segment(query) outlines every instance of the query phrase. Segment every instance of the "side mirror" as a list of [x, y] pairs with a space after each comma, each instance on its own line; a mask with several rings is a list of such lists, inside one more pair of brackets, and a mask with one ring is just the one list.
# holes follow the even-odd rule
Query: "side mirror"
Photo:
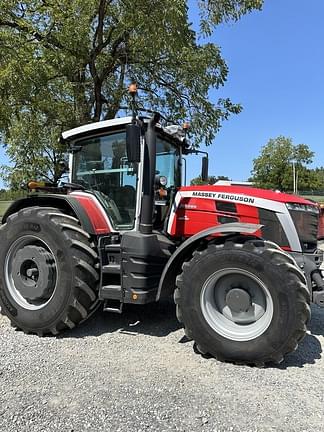
[[128, 162], [132, 163], [139, 162], [140, 162], [140, 144], [141, 130], [140, 126], [135, 123], [131, 123], [133, 124], [128, 124], [126, 127], [126, 149]]
[[208, 163], [209, 161], [207, 156], [205, 156], [202, 158], [202, 162], [201, 177], [202, 181], [204, 182], [208, 181]]

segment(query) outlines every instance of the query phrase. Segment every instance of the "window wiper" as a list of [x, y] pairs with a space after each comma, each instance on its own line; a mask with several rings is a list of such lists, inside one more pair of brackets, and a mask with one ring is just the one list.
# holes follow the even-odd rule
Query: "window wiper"
[[62, 187], [69, 189], [76, 190], [86, 190], [86, 186], [85, 188], [83, 185], [76, 183], [62, 182]]

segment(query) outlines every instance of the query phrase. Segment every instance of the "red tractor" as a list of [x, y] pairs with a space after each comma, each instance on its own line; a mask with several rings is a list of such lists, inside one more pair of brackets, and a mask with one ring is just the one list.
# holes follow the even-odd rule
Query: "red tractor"
[[[282, 361], [285, 354], [294, 350], [305, 334], [310, 314], [310, 300], [324, 307], [324, 285], [319, 267], [323, 256], [317, 249], [318, 208], [313, 202], [291, 195], [241, 186], [221, 185], [182, 187], [182, 156], [191, 152], [179, 127], [162, 127], [156, 114], [149, 120], [130, 117], [99, 122], [79, 127], [63, 133], [62, 139], [67, 143], [70, 153], [70, 178], [68, 183], [49, 186], [31, 181], [29, 196], [14, 202], [4, 215], [0, 232], [0, 295], [1, 309], [14, 326], [28, 333], [56, 335], [85, 321], [102, 302], [105, 311], [122, 313], [124, 303], [145, 304], [173, 295], [179, 320], [184, 326], [187, 337], [195, 341], [198, 350], [222, 360], [253, 364]], [[203, 175], [206, 176], [206, 158], [203, 158]]]

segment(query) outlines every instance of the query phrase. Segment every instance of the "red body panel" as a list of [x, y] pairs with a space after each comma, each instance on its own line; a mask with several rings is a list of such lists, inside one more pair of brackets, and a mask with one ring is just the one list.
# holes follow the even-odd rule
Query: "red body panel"
[[[221, 224], [231, 222], [242, 222], [258, 224], [261, 223], [259, 215], [260, 208], [264, 208], [271, 211], [286, 211], [285, 203], [295, 203], [307, 205], [315, 205], [311, 201], [292, 195], [273, 191], [241, 186], [221, 185], [210, 185], [206, 186], [193, 186], [180, 188], [173, 210], [170, 216], [170, 222], [168, 228], [169, 234], [176, 237], [189, 237], [204, 229]], [[255, 233], [261, 236], [260, 232]]]
[[86, 212], [93, 226], [95, 231], [98, 235], [102, 234], [106, 234], [112, 231], [109, 221], [103, 209], [94, 196], [85, 193], [79, 192], [73, 192], [71, 195], [78, 200]]

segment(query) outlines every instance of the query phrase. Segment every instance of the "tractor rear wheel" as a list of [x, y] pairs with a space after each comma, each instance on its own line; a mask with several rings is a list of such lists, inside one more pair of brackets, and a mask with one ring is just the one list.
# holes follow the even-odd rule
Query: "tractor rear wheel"
[[98, 255], [89, 235], [82, 228], [77, 219], [62, 212], [55, 208], [29, 207], [9, 216], [6, 223], [0, 228], [0, 298], [1, 310], [11, 321], [12, 325], [28, 333], [35, 333], [41, 336], [51, 333], [55, 335], [63, 330], [72, 328], [87, 318], [95, 309], [98, 303], [98, 284], [99, 276], [97, 268], [98, 262]]
[[310, 298], [305, 278], [291, 257], [272, 243], [258, 240], [239, 243], [229, 241], [224, 244], [211, 244], [204, 250], [195, 252], [191, 260], [183, 264], [183, 272], [177, 278], [177, 287], [174, 295], [177, 306], [177, 315], [184, 325], [187, 336], [195, 341], [197, 349], [203, 354], [210, 354], [220, 360], [260, 365], [270, 362], [281, 363], [285, 354], [294, 350], [306, 332], [306, 325], [310, 317]]

